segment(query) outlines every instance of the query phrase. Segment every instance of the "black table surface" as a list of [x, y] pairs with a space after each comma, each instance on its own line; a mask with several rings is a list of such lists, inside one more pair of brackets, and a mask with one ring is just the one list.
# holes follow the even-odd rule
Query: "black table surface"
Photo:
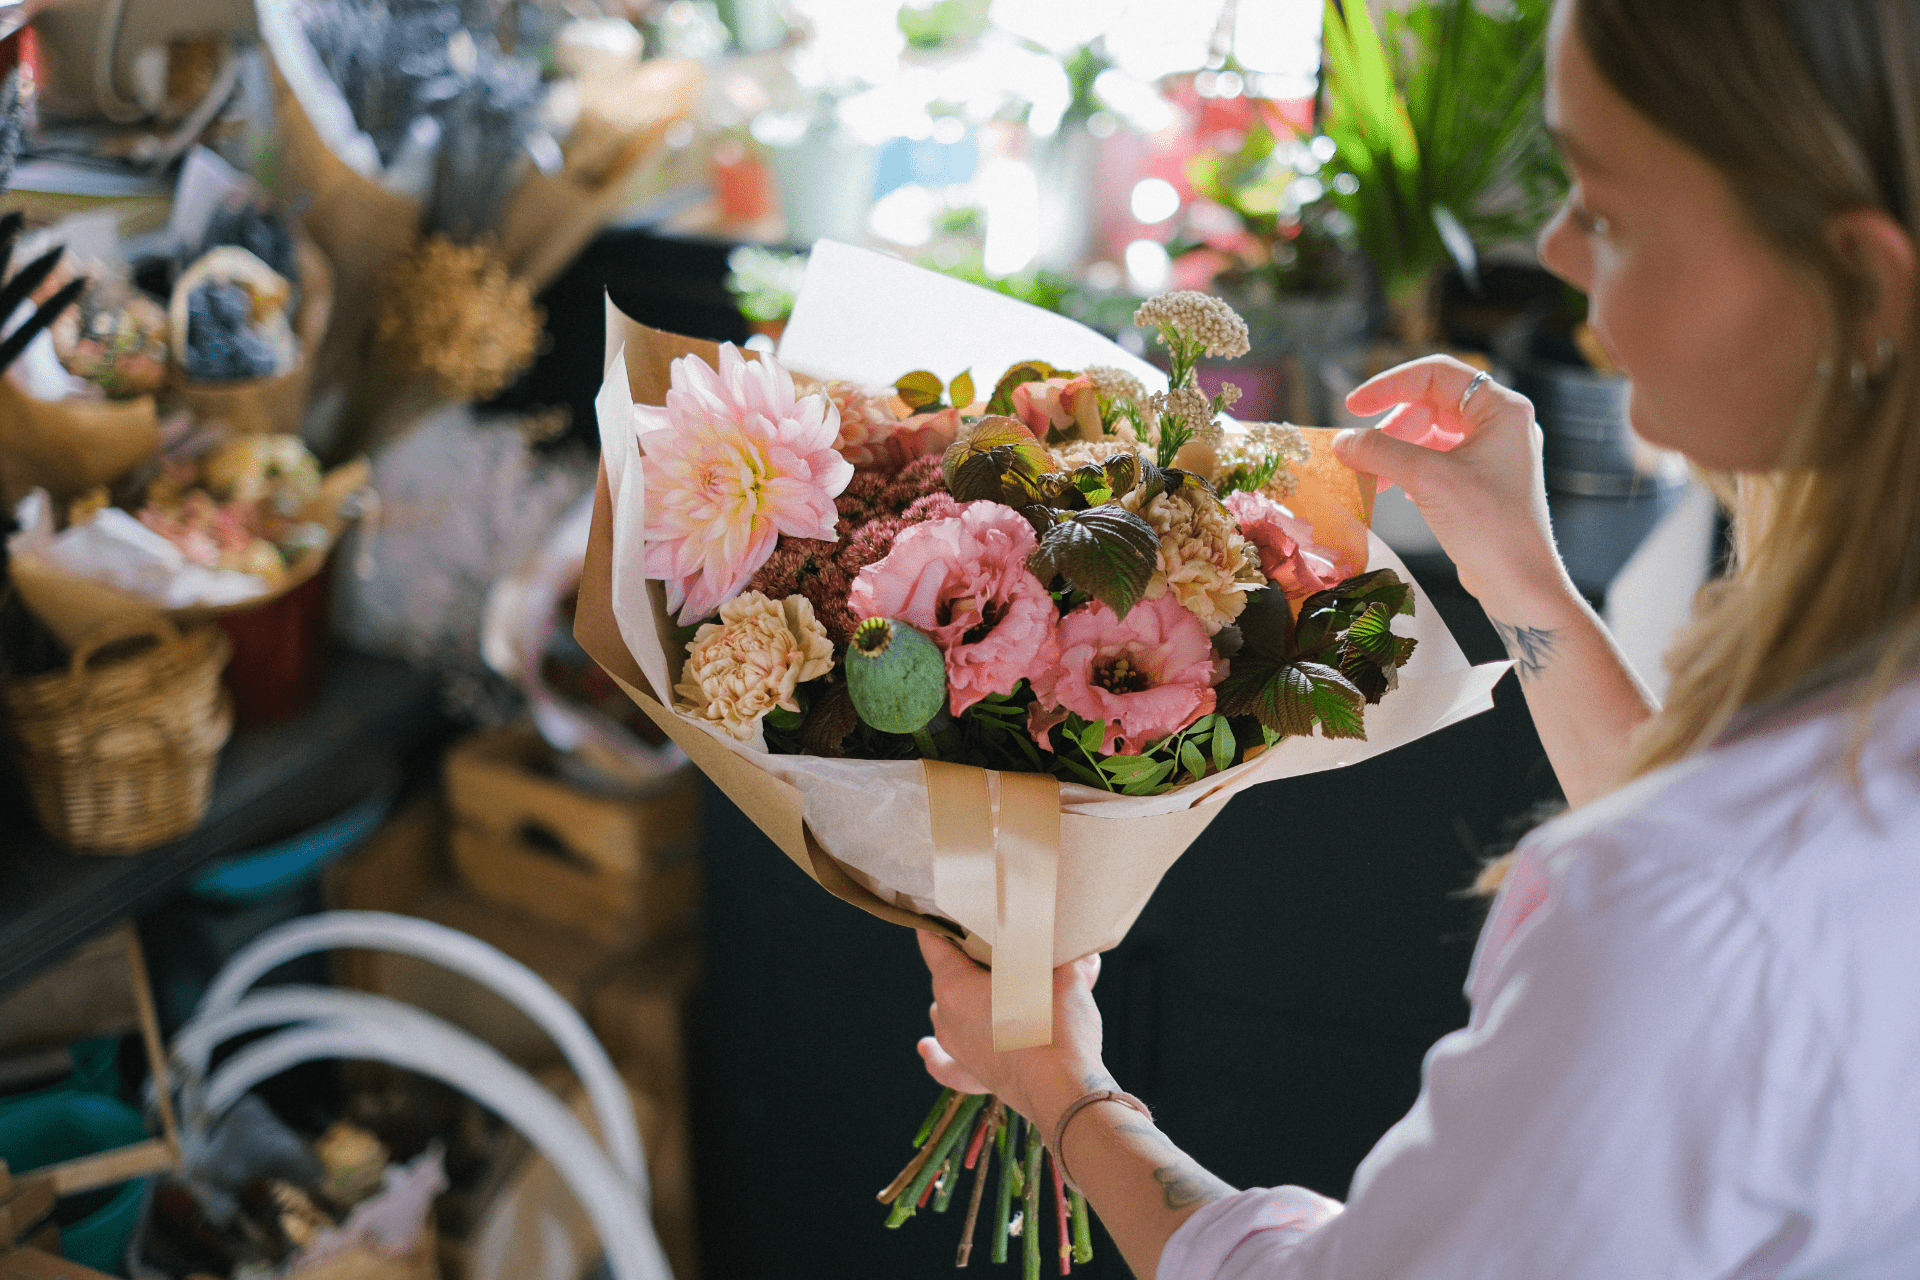
[[66, 850], [38, 827], [12, 777], [0, 791], [0, 994], [7, 992], [100, 931], [168, 900], [209, 860], [262, 846], [319, 823], [399, 777], [402, 761], [438, 734], [430, 677], [406, 663], [342, 650], [331, 655], [319, 701], [302, 714], [281, 724], [234, 736], [221, 755], [210, 807], [198, 827], [180, 840], [131, 856], [80, 855]]

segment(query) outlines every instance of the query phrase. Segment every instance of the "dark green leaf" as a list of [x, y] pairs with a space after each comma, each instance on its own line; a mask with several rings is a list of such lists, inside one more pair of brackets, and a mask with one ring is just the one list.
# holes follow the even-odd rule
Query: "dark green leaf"
[[1311, 682], [1313, 711], [1320, 724], [1322, 735], [1327, 738], [1364, 739], [1363, 709], [1366, 701], [1360, 690], [1333, 669], [1319, 664], [1301, 663], [1297, 668], [1308, 676]]
[[1340, 668], [1342, 675], [1360, 690], [1368, 704], [1377, 704], [1396, 682], [1392, 668], [1384, 669], [1357, 651], [1349, 651], [1342, 661]]
[[[965, 427], [943, 456], [943, 473], [949, 491], [958, 501], [987, 500], [1007, 501], [1007, 489], [1001, 478], [1008, 473], [1016, 473], [1015, 492], [1021, 492], [1020, 479], [1030, 477], [1037, 482], [1051, 461], [1048, 455], [1019, 420], [1002, 416], [987, 416]], [[1016, 507], [1025, 503], [1011, 502]]]
[[1071, 486], [1085, 499], [1087, 506], [1099, 506], [1111, 501], [1115, 495], [1105, 469], [1097, 463], [1087, 463], [1070, 473]]
[[943, 382], [930, 371], [919, 370], [908, 373], [896, 381], [894, 387], [902, 401], [915, 413], [928, 409], [940, 407], [943, 388]]
[[1140, 455], [1130, 450], [1110, 456], [1102, 465], [1108, 488], [1114, 497], [1126, 496], [1140, 480], [1142, 460]]
[[1155, 569], [1159, 539], [1147, 522], [1116, 504], [1106, 504], [1071, 516], [1049, 530], [1027, 564], [1044, 584], [1060, 576], [1112, 609], [1117, 616], [1123, 619], [1147, 588]]
[[1243, 650], [1249, 654], [1282, 661], [1289, 656], [1293, 626], [1292, 616], [1285, 594], [1279, 587], [1269, 584], [1245, 596], [1246, 603], [1234, 623], [1241, 633]]
[[1363, 654], [1376, 665], [1383, 667], [1394, 665], [1397, 649], [1396, 639], [1391, 630], [1392, 615], [1386, 605], [1374, 601], [1347, 627], [1342, 644], [1348, 649]]

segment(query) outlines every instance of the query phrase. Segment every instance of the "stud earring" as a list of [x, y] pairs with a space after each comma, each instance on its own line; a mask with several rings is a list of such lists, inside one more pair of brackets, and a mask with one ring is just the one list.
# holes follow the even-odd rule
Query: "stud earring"
[[1882, 336], [1876, 344], [1875, 352], [1876, 356], [1876, 376], [1885, 375], [1891, 368], [1895, 358], [1895, 346], [1893, 340], [1890, 336]]

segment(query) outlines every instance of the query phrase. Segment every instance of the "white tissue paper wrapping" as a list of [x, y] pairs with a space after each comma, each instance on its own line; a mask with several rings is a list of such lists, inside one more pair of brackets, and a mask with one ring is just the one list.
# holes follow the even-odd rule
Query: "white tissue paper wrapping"
[[228, 570], [210, 569], [188, 563], [179, 548], [126, 512], [114, 507], [103, 508], [91, 519], [55, 535], [51, 502], [45, 490], [35, 489], [23, 499], [15, 514], [21, 529], [8, 539], [9, 554], [31, 556], [69, 575], [101, 582], [142, 596], [165, 608], [216, 607], [243, 602], [266, 593], [270, 585], [259, 576]]

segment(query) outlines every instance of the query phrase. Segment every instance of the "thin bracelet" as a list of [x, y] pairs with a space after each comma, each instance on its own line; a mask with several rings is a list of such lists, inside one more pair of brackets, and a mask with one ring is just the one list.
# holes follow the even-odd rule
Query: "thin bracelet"
[[1079, 1187], [1068, 1171], [1063, 1152], [1063, 1141], [1068, 1124], [1085, 1107], [1104, 1101], [1118, 1102], [1135, 1110], [1152, 1122], [1152, 1114], [1147, 1105], [1133, 1095], [1122, 1091], [1102, 1089], [1086, 1093], [1077, 1098], [1065, 1108], [1053, 1129], [1052, 1140], [1049, 1146], [1056, 1166], [1065, 1184], [1077, 1192]]

